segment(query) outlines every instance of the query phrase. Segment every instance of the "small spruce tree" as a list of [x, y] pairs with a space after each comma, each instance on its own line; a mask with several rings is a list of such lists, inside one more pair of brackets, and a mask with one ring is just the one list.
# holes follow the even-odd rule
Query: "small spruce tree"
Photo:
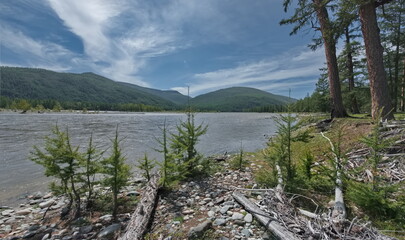
[[183, 175], [189, 176], [195, 171], [195, 167], [200, 163], [198, 162], [202, 159], [202, 155], [197, 152], [196, 147], [200, 136], [204, 135], [207, 131], [208, 126], [204, 126], [203, 124], [197, 125], [195, 123], [195, 115], [190, 108], [186, 114], [187, 116], [187, 121], [182, 121], [177, 127], [177, 133], [171, 135], [171, 148], [175, 154], [183, 155], [178, 161], [179, 166], [183, 166]]
[[179, 166], [180, 165], [176, 164], [176, 160], [180, 156], [174, 153], [175, 152], [170, 151], [168, 138], [168, 134], [166, 122], [166, 119], [165, 119], [162, 130], [162, 139], [156, 138], [156, 140], [160, 146], [160, 148], [159, 149], [155, 149], [156, 151], [163, 154], [163, 161], [157, 164], [160, 166], [161, 176], [161, 184], [163, 188], [165, 188], [171, 185], [175, 181], [180, 179], [179, 173]]
[[91, 134], [86, 152], [82, 155], [80, 163], [81, 167], [83, 168], [81, 176], [81, 182], [83, 182], [84, 188], [87, 192], [87, 208], [91, 207], [93, 200], [93, 196], [94, 186], [100, 182], [96, 180], [96, 174], [101, 173], [101, 159], [104, 152], [99, 150], [94, 146], [93, 141], [93, 135]]
[[119, 147], [120, 142], [118, 134], [118, 127], [117, 125], [115, 137], [112, 141], [112, 147], [111, 154], [109, 157], [102, 160], [103, 173], [106, 175], [103, 182], [105, 186], [109, 187], [111, 189], [113, 197], [113, 209], [112, 214], [114, 219], [116, 219], [118, 207], [118, 195], [120, 191], [123, 187], [127, 185], [130, 174], [130, 166], [125, 163], [126, 159], [123, 155], [120, 146]]
[[70, 200], [68, 207], [69, 211], [74, 202], [76, 205], [76, 210], [75, 217], [79, 217], [81, 213], [80, 191], [77, 185], [79, 181], [79, 172], [80, 166], [79, 164], [80, 154], [78, 150], [79, 146], [75, 148], [71, 145], [68, 130], [65, 132], [60, 131], [58, 126], [56, 125], [52, 131], [53, 136], [47, 136], [45, 139], [45, 146], [43, 151], [35, 145], [32, 154], [31, 160], [38, 164], [42, 165], [45, 169], [45, 175], [49, 177], [54, 177], [60, 180], [60, 185], [53, 181], [50, 186], [52, 191], [57, 194], [66, 194], [69, 196]]
[[156, 165], [155, 161], [148, 158], [147, 154], [145, 153], [144, 152], [144, 157], [138, 160], [138, 164], [137, 166], [142, 172], [143, 177], [145, 177], [149, 182], [151, 177], [151, 172]]

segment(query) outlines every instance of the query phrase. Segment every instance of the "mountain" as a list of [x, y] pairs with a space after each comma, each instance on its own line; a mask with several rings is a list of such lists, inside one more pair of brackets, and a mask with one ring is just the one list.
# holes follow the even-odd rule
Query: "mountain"
[[143, 87], [136, 85], [127, 83], [119, 82], [119, 84], [120, 84], [151, 94], [162, 98], [170, 101], [178, 105], [185, 105], [188, 101], [189, 97], [184, 95], [183, 95], [177, 91], [173, 90], [162, 90], [154, 89]]
[[[228, 112], [247, 111], [251, 110], [258, 111], [274, 111], [276, 105], [278, 111], [279, 107], [296, 100], [286, 97], [272, 94], [267, 92], [252, 88], [242, 87], [234, 87], [220, 90], [198, 96], [192, 99], [179, 93], [180, 92], [169, 90], [160, 90], [142, 87], [128, 83], [118, 82], [93, 73], [62, 73], [41, 69], [13, 67], [0, 67], [0, 96], [12, 99], [47, 100], [55, 100], [65, 104], [65, 108], [81, 109], [85, 107], [91, 109], [106, 109], [115, 110], [132, 108], [127, 104], [142, 104], [154, 107], [153, 109], [178, 110], [182, 108], [187, 104], [189, 100], [196, 109], [202, 111], [217, 111]], [[112, 107], [114, 105], [125, 105], [120, 108]], [[80, 104], [68, 104], [70, 103], [84, 103]], [[135, 111], [143, 111], [142, 108]]]
[[252, 88], [244, 87], [233, 87], [219, 90], [205, 94], [197, 96], [191, 100], [192, 105], [198, 110], [205, 111], [213, 111], [232, 112], [245, 111], [257, 108], [264, 107], [271, 105], [285, 105], [289, 103], [295, 102], [296, 100], [284, 96], [272, 94], [265, 91], [260, 90]]
[[150, 90], [146, 91], [141, 89], [147, 89], [132, 84], [117, 82], [93, 73], [83, 73], [79, 74], [71, 73], [60, 73], [42, 69], [7, 67], [0, 67], [1, 80], [0, 85], [1, 95], [12, 99], [16, 98], [35, 99], [43, 100], [47, 99], [51, 99], [63, 102], [75, 102], [108, 103], [112, 104], [121, 103], [135, 103], [161, 107], [165, 109], [173, 109], [177, 107], [175, 103], [169, 98], [176, 98], [181, 99], [181, 96], [186, 97], [177, 92], [171, 91]]

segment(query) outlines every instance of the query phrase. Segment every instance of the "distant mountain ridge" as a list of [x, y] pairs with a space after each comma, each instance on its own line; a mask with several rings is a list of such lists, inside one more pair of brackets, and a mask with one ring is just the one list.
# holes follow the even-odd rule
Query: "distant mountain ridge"
[[190, 98], [174, 90], [160, 90], [143, 87], [128, 83], [118, 82], [90, 72], [77, 74], [75, 73], [62, 73], [41, 69], [13, 67], [0, 67], [1, 80], [0, 83], [0, 96], [12, 99], [53, 100], [64, 102], [80, 102], [122, 104], [128, 103], [141, 104], [158, 107], [167, 110], [178, 110], [183, 108], [189, 101], [196, 110], [205, 111], [244, 111], [269, 105], [284, 105], [296, 100], [286, 97], [272, 94], [267, 92], [252, 88], [240, 87], [235, 87], [223, 89], [198, 96], [194, 98]]
[[217, 111], [234, 112], [249, 111], [247, 110], [274, 105], [283, 106], [289, 103], [295, 102], [296, 100], [284, 96], [272, 94], [271, 93], [253, 88], [243, 87], [231, 87], [200, 95], [196, 97], [191, 100], [192, 105], [195, 106], [198, 110], [205, 111]]

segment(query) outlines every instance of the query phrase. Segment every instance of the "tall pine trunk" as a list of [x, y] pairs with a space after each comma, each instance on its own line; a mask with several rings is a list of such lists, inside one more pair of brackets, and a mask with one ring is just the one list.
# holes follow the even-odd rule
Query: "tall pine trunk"
[[329, 18], [327, 10], [322, 0], [313, 0], [316, 10], [317, 17], [319, 21], [323, 40], [328, 70], [329, 85], [331, 101], [331, 118], [347, 117], [347, 113], [343, 105], [339, 75], [338, 66], [337, 62], [335, 40], [333, 36], [333, 32]]
[[396, 45], [395, 56], [394, 61], [395, 61], [394, 65], [395, 65], [394, 81], [395, 85], [394, 94], [394, 110], [396, 110], [398, 105], [398, 88], [400, 87], [399, 80], [399, 71], [400, 53], [401, 33], [401, 26], [402, 18], [401, 14], [402, 13], [398, 14], [398, 26], [396, 30], [395, 45]]
[[371, 112], [374, 119], [379, 114], [379, 110], [382, 109], [382, 119], [393, 119], [393, 110], [387, 81], [383, 61], [383, 47], [382, 49], [376, 14], [375, 5], [374, 1], [360, 6], [359, 14], [361, 23], [361, 27], [365, 46], [369, 77], [372, 106]]
[[403, 61], [404, 66], [402, 67], [404, 67], [403, 78], [401, 88], [401, 111], [405, 111], [405, 57]]
[[347, 53], [346, 66], [348, 70], [349, 93], [351, 102], [351, 110], [353, 114], [356, 114], [360, 112], [359, 110], [356, 96], [354, 92], [355, 85], [354, 80], [354, 75], [353, 58], [352, 54], [353, 50], [352, 49], [350, 40], [349, 27], [347, 26], [345, 30], [346, 43], [347, 49]]

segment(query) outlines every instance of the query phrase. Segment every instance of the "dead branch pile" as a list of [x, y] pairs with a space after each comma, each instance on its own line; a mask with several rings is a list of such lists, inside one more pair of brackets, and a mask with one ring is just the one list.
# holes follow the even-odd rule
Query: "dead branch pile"
[[[289, 199], [284, 194], [282, 203], [277, 196], [275, 190], [269, 189], [269, 191], [265, 193], [263, 199], [255, 203], [258, 207], [266, 216], [269, 219], [276, 223], [284, 229], [286, 229], [298, 239], [344, 239], [351, 240], [364, 239], [387, 240], [395, 239], [396, 238], [387, 237], [371, 227], [369, 222], [364, 222], [356, 218], [350, 220], [336, 221], [332, 216], [332, 208], [328, 209], [320, 209], [314, 201], [306, 197], [291, 193]], [[297, 208], [293, 202], [304, 201], [313, 203], [315, 212], [312, 212]], [[250, 211], [247, 207], [246, 211]]]
[[[393, 139], [393, 144], [381, 152], [382, 160], [378, 165], [379, 173], [379, 177], [384, 181], [388, 183], [398, 183], [405, 180], [405, 121], [394, 121], [381, 129], [386, 130], [381, 133], [381, 137], [385, 139]], [[350, 178], [360, 182], [371, 181], [373, 177], [367, 165], [367, 158], [372, 154], [369, 148], [362, 148], [361, 149], [357, 149], [347, 154], [348, 162], [345, 169]], [[349, 171], [354, 169], [358, 171]]]

